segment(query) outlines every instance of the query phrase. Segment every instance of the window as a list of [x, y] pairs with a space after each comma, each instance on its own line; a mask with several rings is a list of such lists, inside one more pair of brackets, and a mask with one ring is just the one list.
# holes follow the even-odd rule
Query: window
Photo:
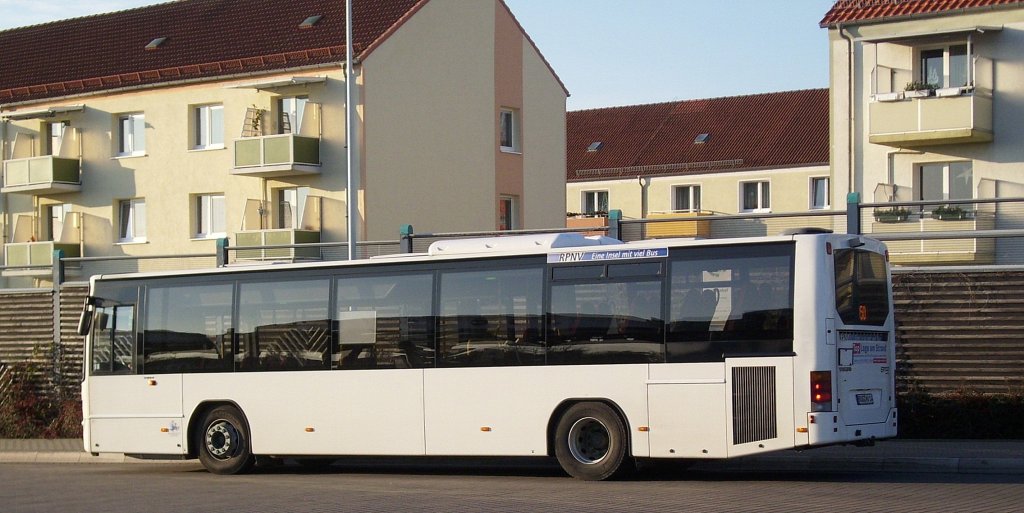
[[966, 44], [959, 44], [945, 47], [925, 50], [920, 51], [920, 72], [921, 82], [928, 84], [936, 88], [959, 87], [971, 85], [970, 72], [970, 64]]
[[244, 282], [239, 285], [238, 305], [238, 371], [276, 371], [328, 369], [330, 364], [330, 332], [329, 311], [330, 279], [323, 278], [304, 280], [279, 280], [263, 282]]
[[793, 333], [793, 245], [788, 243], [741, 246], [730, 246], [726, 252], [719, 248], [693, 248], [672, 251], [669, 323], [667, 327], [667, 361], [672, 362], [722, 362], [727, 354], [778, 354], [792, 351]]
[[134, 305], [99, 305], [95, 312], [95, 317], [93, 329], [92, 357], [92, 374], [132, 374], [135, 367], [134, 356], [135, 352]]
[[693, 212], [701, 210], [701, 186], [697, 185], [687, 185], [685, 186], [677, 186], [673, 188], [673, 210], [683, 212]]
[[519, 110], [514, 109], [502, 108], [500, 112], [499, 123], [500, 121], [500, 150], [507, 152], [517, 152], [521, 151], [520, 137], [521, 139], [520, 128]]
[[50, 241], [60, 241], [63, 234], [65, 218], [72, 211], [72, 204], [53, 204], [46, 207], [48, 222], [46, 227], [48, 231], [46, 235]]
[[836, 295], [836, 309], [845, 324], [863, 324], [880, 326], [884, 324], [889, 313], [888, 282], [885, 257], [880, 254], [856, 249], [837, 249], [834, 256]]
[[277, 206], [276, 228], [283, 229], [301, 229], [305, 204], [309, 194], [309, 187], [296, 187], [298, 188], [279, 189], [276, 194]]
[[954, 162], [952, 163], [937, 163], [921, 165], [919, 169], [918, 184], [918, 200], [950, 200], [973, 199], [973, 175], [971, 162]]
[[283, 134], [300, 134], [305, 107], [308, 101], [308, 97], [283, 97], [278, 100], [278, 133]]
[[607, 214], [609, 207], [609, 191], [583, 191], [582, 213], [587, 214]]
[[434, 347], [435, 319], [432, 314], [433, 286], [434, 281], [432, 273], [399, 274], [391, 273], [386, 275], [339, 277], [337, 284], [338, 346], [335, 350], [335, 367], [344, 369], [415, 368], [431, 368], [435, 366]]
[[664, 361], [664, 326], [662, 308], [663, 262], [658, 262], [625, 263], [555, 267], [552, 271], [547, 360], [548, 364], [586, 364], [653, 363]]
[[135, 199], [121, 200], [118, 205], [118, 217], [119, 229], [118, 236], [119, 242], [144, 242], [146, 239], [146, 217], [145, 200], [140, 198]]
[[145, 119], [143, 113], [132, 113], [118, 116], [118, 156], [134, 156], [145, 155]]
[[65, 130], [68, 125], [64, 120], [60, 122], [51, 122], [45, 123], [45, 128], [47, 135], [48, 146], [45, 150], [46, 154], [56, 156], [60, 154], [62, 144]]
[[224, 148], [223, 124], [224, 120], [223, 105], [204, 105], [193, 108], [194, 134], [194, 149], [203, 149]]
[[519, 228], [518, 213], [518, 198], [514, 196], [501, 196], [499, 199], [499, 209], [498, 230], [514, 230]]
[[830, 206], [829, 178], [825, 177], [812, 177], [810, 180], [810, 189], [809, 193], [811, 209], [824, 209]]
[[508, 366], [544, 364], [544, 345], [541, 335], [542, 329], [543, 267], [510, 269], [493, 269], [474, 271], [448, 271], [442, 273], [440, 279], [439, 366], [453, 367], [470, 366]]
[[757, 182], [749, 182], [741, 184], [741, 210], [747, 212], [766, 212], [770, 210], [770, 182], [766, 181], [759, 181]]
[[194, 236], [197, 238], [214, 238], [223, 237], [226, 233], [225, 208], [224, 194], [206, 194], [194, 196], [195, 219], [196, 223]]
[[146, 307], [146, 323], [143, 342], [143, 373], [213, 372], [233, 371], [232, 329], [232, 303], [234, 283], [202, 284], [193, 282], [179, 285], [155, 285], [148, 287]]

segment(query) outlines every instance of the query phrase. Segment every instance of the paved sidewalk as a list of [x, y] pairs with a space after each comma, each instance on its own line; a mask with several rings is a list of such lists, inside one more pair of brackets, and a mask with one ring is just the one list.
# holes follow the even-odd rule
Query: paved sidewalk
[[[805, 471], [810, 470], [822, 472], [878, 472], [989, 474], [1007, 474], [1024, 475], [1024, 440], [893, 440], [880, 442], [872, 447], [839, 446], [819, 448], [802, 451], [784, 451], [727, 460], [697, 462], [694, 469], [712, 471]], [[153, 463], [153, 460], [139, 460], [119, 454], [104, 454], [95, 457], [83, 451], [81, 439], [35, 440], [0, 439], [0, 463], [127, 463], [138, 462]]]

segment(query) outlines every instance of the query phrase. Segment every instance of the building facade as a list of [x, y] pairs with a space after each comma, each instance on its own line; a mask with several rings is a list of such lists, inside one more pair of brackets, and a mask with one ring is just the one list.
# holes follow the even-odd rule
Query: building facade
[[[577, 111], [567, 113], [567, 173], [566, 202], [570, 227], [578, 222], [575, 218], [600, 216], [612, 209], [621, 210], [624, 218], [651, 218], [725, 214], [799, 212], [830, 210], [838, 205], [831, 191], [832, 179], [828, 162], [828, 89], [807, 90]], [[776, 234], [771, 223], [745, 223], [754, 230], [738, 230], [737, 235]], [[814, 223], [834, 229], [832, 218], [820, 218]], [[684, 231], [679, 233], [670, 230], [662, 235], [699, 235]]]
[[[853, 191], [868, 203], [935, 202], [930, 204], [878, 209], [866, 232], [895, 232], [1010, 229], [1024, 227], [1024, 214], [1018, 206], [984, 201], [999, 198], [1024, 197], [1024, 130], [1018, 121], [1024, 113], [1024, 105], [1019, 100], [1024, 88], [1024, 2], [989, 0], [965, 3], [951, 0], [923, 2], [887, 1], [867, 2], [838, 1], [820, 23], [829, 32], [831, 93], [831, 160], [837, 198]], [[894, 262], [905, 264], [1022, 263], [1024, 248], [1018, 240], [1006, 238], [997, 241], [967, 238], [954, 241], [901, 241], [889, 243]]]
[[[54, 248], [69, 256], [163, 255], [213, 252], [216, 239], [227, 237], [234, 246], [347, 241], [346, 111], [344, 1], [186, 0], [0, 32], [0, 54], [5, 55], [0, 83], [4, 176], [0, 207], [8, 286], [22, 286], [37, 273], [16, 266], [48, 265]], [[354, 1], [355, 127], [359, 240], [395, 240], [401, 225], [411, 223], [420, 231], [509, 229], [560, 226], [563, 218], [566, 89], [502, 1], [416, 0], [358, 0]], [[320, 254], [293, 250], [282, 255], [291, 258]], [[264, 258], [267, 253], [238, 256]]]

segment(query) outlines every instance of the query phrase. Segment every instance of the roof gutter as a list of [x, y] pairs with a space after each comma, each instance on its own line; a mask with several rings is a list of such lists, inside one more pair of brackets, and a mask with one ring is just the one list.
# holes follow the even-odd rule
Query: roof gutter
[[259, 72], [259, 71], [204, 77], [200, 77], [170, 81], [119, 87], [110, 89], [100, 89], [68, 95], [50, 97], [7, 103], [0, 103], [0, 112], [11, 107], [44, 103], [49, 103], [73, 99], [91, 97], [103, 94], [115, 94], [119, 93], [208, 82], [222, 81], [281, 73], [288, 73], [332, 68], [337, 70], [338, 62], [329, 62], [310, 65]]

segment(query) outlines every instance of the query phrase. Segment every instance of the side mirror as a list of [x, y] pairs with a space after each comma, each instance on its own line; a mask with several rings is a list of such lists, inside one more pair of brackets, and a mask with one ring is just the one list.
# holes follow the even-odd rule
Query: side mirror
[[95, 298], [88, 296], [85, 301], [82, 313], [81, 313], [77, 329], [77, 333], [82, 336], [86, 336], [90, 331], [96, 303]]

